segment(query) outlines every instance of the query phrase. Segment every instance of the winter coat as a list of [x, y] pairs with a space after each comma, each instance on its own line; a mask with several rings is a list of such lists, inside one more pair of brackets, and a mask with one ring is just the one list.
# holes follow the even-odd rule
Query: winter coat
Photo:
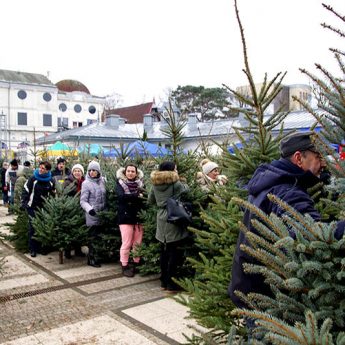
[[[118, 180], [116, 186], [116, 193], [118, 200], [118, 214], [117, 212], [118, 220], [118, 224], [140, 224], [139, 216], [139, 212], [143, 209], [144, 206], [143, 202], [143, 198], [138, 194], [142, 194], [143, 190], [143, 187], [138, 188], [137, 193], [130, 194], [126, 194], [123, 188], [119, 182], [119, 180], [127, 181], [125, 174], [125, 168], [121, 168], [117, 170], [116, 176]], [[139, 169], [137, 169], [138, 174], [136, 182], [142, 185], [142, 180], [144, 176], [143, 172]]]
[[18, 176], [17, 175], [18, 172], [23, 169], [23, 166], [21, 165], [18, 166], [17, 169], [13, 170], [11, 165], [10, 165], [6, 172], [5, 177], [5, 181], [8, 186], [8, 190], [9, 192], [13, 192], [14, 190], [15, 183], [17, 179]]
[[55, 191], [55, 181], [51, 178], [47, 181], [42, 181], [38, 180], [34, 175], [25, 182], [22, 194], [21, 201], [23, 207], [29, 209], [36, 210], [42, 207], [45, 201], [44, 198], [46, 198], [50, 195], [54, 195]]
[[66, 177], [70, 175], [71, 173], [71, 171], [67, 168], [66, 167], [62, 170], [60, 170], [56, 167], [52, 172], [52, 176], [55, 181], [55, 183], [59, 182], [59, 183], [63, 184]]
[[105, 182], [104, 177], [101, 176], [97, 178], [92, 178], [87, 174], [84, 182], [83, 182], [81, 191], [80, 204], [85, 211], [86, 223], [87, 226], [99, 225], [100, 221], [98, 216], [90, 216], [89, 211], [93, 209], [97, 212], [104, 210], [106, 202], [106, 195]]
[[152, 188], [148, 197], [148, 202], [152, 204], [156, 203], [158, 208], [157, 216], [156, 239], [163, 243], [175, 242], [183, 239], [188, 236], [188, 231], [173, 224], [167, 222], [167, 212], [166, 207], [167, 199], [172, 196], [176, 198], [180, 197], [180, 195], [188, 190], [188, 186], [180, 181], [177, 172], [173, 171], [153, 171], [151, 174]]
[[27, 180], [32, 176], [33, 172], [33, 170], [31, 168], [25, 167], [23, 169], [18, 171], [17, 175], [17, 179], [15, 183], [14, 192], [14, 202], [16, 205], [20, 205], [21, 203], [22, 191], [23, 193], [24, 186]]
[[211, 180], [209, 177], [202, 172], [198, 172], [196, 177], [197, 181], [197, 182], [200, 186], [202, 190], [208, 193], [212, 187], [217, 186], [222, 186], [227, 183], [228, 180], [226, 176], [224, 175], [218, 175], [216, 181]]
[[[320, 221], [321, 217], [315, 208], [313, 201], [306, 190], [321, 181], [309, 171], [306, 172], [286, 159], [281, 158], [280, 160], [274, 161], [270, 164], [264, 164], [258, 167], [248, 185], [248, 190], [249, 194], [248, 201], [263, 211], [267, 214], [274, 213], [281, 217], [284, 212], [277, 204], [271, 202], [267, 197], [268, 194], [273, 194], [303, 214], [309, 214], [315, 221]], [[243, 233], [240, 232], [234, 257], [232, 269], [232, 278], [228, 290], [229, 295], [236, 306], [242, 308], [247, 306], [233, 293], [236, 289], [247, 295], [250, 291], [270, 296], [271, 291], [268, 285], [264, 284], [264, 279], [261, 275], [255, 274], [245, 274], [243, 268], [243, 263], [260, 264], [252, 257], [243, 252], [239, 247], [243, 244], [249, 246], [249, 243]], [[251, 221], [254, 215], [247, 209], [245, 212], [243, 221], [247, 228], [253, 233], [258, 234], [257, 230], [252, 226]], [[296, 235], [291, 233], [292, 238]]]
[[65, 179], [63, 183], [63, 189], [67, 191], [67, 195], [72, 197], [76, 195], [78, 192], [78, 184], [79, 182], [82, 187], [82, 184], [85, 180], [84, 176], [81, 177], [80, 182], [71, 174], [69, 176], [65, 177]]
[[[2, 191], [3, 193], [7, 193], [7, 187], [6, 185], [5, 178], [6, 173], [7, 169], [3, 168], [1, 168], [1, 185]], [[6, 186], [6, 188], [4, 188], [5, 186]]]

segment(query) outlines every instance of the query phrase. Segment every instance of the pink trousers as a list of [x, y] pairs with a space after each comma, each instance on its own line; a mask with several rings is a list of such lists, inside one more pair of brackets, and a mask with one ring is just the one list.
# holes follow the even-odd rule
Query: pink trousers
[[[128, 263], [130, 252], [131, 249], [136, 247], [137, 245], [141, 245], [143, 237], [143, 226], [139, 224], [120, 224], [119, 227], [121, 232], [122, 244], [120, 250], [120, 259], [122, 266], [126, 266]], [[141, 257], [134, 257], [133, 260], [134, 262], [139, 263]]]

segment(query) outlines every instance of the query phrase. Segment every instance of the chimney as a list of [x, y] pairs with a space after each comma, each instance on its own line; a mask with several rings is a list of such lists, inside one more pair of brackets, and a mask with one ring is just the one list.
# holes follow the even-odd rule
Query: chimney
[[198, 122], [197, 119], [197, 114], [195, 113], [189, 113], [187, 117], [188, 118], [188, 122], [187, 122], [189, 126], [196, 126], [197, 122]]
[[146, 131], [150, 130], [153, 126], [153, 115], [149, 114], [145, 114], [143, 117], [143, 122], [144, 130]]
[[106, 117], [105, 122], [106, 126], [111, 127], [118, 129], [119, 128], [120, 120], [120, 115], [110, 114]]

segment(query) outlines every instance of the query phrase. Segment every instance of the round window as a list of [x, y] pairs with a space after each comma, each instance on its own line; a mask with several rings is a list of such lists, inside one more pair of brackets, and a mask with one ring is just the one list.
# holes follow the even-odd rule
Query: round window
[[78, 104], [77, 103], [74, 107], [74, 111], [77, 113], [80, 113], [82, 109], [80, 105]]
[[96, 110], [95, 106], [91, 105], [89, 108], [89, 113], [91, 114], [95, 114]]
[[51, 101], [52, 97], [50, 93], [46, 92], [43, 94], [43, 97], [44, 101], [48, 102]]
[[67, 109], [67, 107], [65, 103], [61, 103], [59, 106], [59, 110], [63, 112], [65, 112]]
[[23, 100], [26, 99], [27, 95], [26, 91], [22, 90], [19, 90], [17, 94], [18, 98]]

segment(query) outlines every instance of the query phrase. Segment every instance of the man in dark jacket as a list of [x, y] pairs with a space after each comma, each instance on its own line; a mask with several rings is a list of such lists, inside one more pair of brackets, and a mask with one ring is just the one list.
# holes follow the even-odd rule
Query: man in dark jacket
[[63, 157], [59, 157], [57, 160], [57, 164], [55, 169], [52, 172], [52, 177], [53, 177], [55, 182], [57, 183], [58, 182], [62, 184], [64, 183], [65, 178], [71, 174], [71, 172], [66, 166], [66, 161]]
[[[325, 166], [325, 162], [319, 152], [317, 152], [312, 140], [313, 132], [298, 132], [290, 135], [283, 139], [280, 144], [281, 158], [268, 164], [264, 164], [258, 167], [248, 185], [248, 190], [249, 194], [248, 201], [263, 211], [267, 214], [274, 213], [281, 217], [284, 211], [276, 204], [271, 202], [267, 197], [268, 194], [273, 194], [303, 214], [309, 214], [315, 221], [320, 221], [321, 217], [315, 208], [314, 203], [306, 190], [320, 182], [320, 175]], [[234, 257], [232, 272], [232, 279], [228, 288], [228, 292], [233, 302], [237, 307], [242, 308], [246, 307], [245, 303], [234, 293], [237, 289], [246, 295], [251, 292], [255, 292], [266, 295], [272, 295], [269, 286], [265, 284], [262, 276], [257, 274], [246, 274], [243, 269], [243, 263], [250, 263], [257, 264], [257, 260], [243, 252], [240, 248], [241, 244], [250, 245], [244, 234], [240, 232]], [[258, 233], [251, 224], [251, 221], [254, 216], [248, 209], [245, 212], [243, 222], [250, 231], [257, 234]], [[340, 239], [343, 234], [343, 225], [340, 221], [335, 237]]]

